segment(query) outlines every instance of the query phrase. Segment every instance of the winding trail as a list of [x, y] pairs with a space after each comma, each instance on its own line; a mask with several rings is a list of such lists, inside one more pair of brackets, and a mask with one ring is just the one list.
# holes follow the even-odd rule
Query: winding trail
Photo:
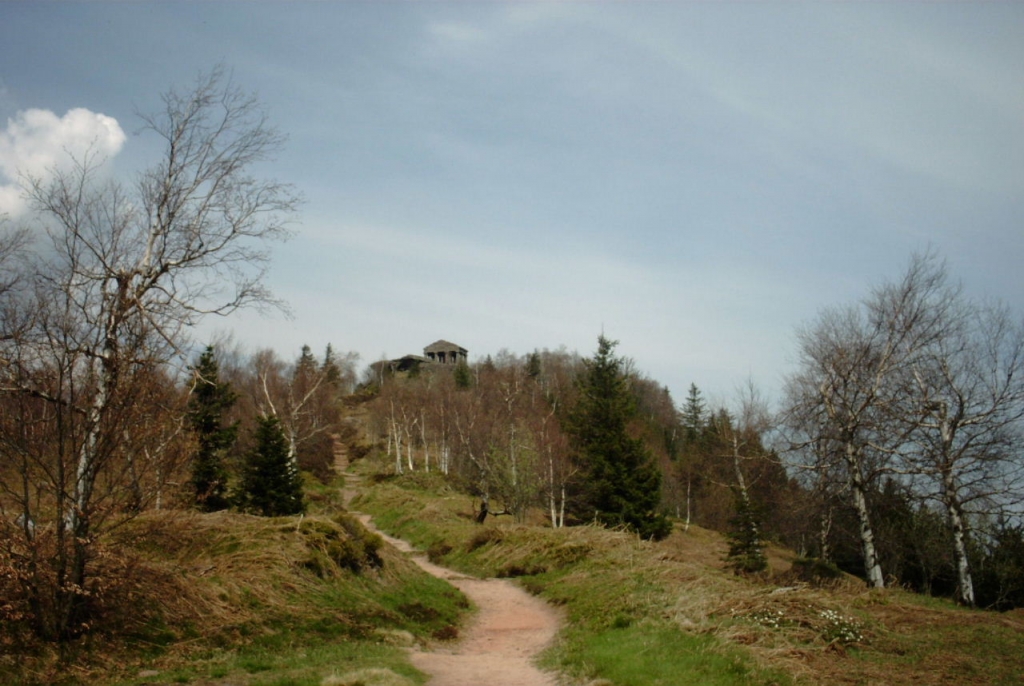
[[[557, 686], [555, 674], [542, 671], [534, 665], [534, 658], [552, 641], [561, 625], [561, 616], [554, 608], [505, 579], [479, 579], [470, 577], [430, 562], [424, 553], [416, 550], [406, 541], [392, 537], [376, 528], [370, 516], [364, 513], [353, 512], [366, 527], [382, 536], [386, 542], [407, 555], [425, 571], [454, 585], [468, 597], [478, 610], [468, 625], [462, 631], [462, 638], [453, 645], [440, 647], [430, 651], [412, 650], [410, 660], [415, 667], [431, 676], [427, 686]], [[348, 462], [343, 452], [336, 454], [336, 468], [346, 472], [345, 504], [347, 508], [357, 491], [361, 478], [347, 470]]]
[[369, 516], [359, 515], [364, 524], [384, 537], [386, 541], [401, 551], [411, 554], [414, 561], [425, 571], [456, 586], [474, 603], [479, 610], [463, 632], [463, 638], [453, 646], [427, 652], [415, 650], [410, 655], [412, 665], [431, 675], [428, 686], [480, 686], [490, 684], [506, 686], [555, 686], [558, 682], [553, 674], [541, 671], [532, 661], [553, 639], [561, 623], [559, 615], [552, 607], [506, 580], [471, 578], [430, 562], [424, 554], [414, 551], [407, 542], [386, 535], [375, 529]]

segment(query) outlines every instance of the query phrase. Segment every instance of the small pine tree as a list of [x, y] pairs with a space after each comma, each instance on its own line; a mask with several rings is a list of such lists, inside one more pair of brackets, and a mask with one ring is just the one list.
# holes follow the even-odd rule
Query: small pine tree
[[464, 360], [460, 360], [455, 367], [453, 373], [456, 386], [461, 389], [469, 389], [472, 385], [472, 373], [468, 365]]
[[736, 572], [745, 573], [758, 573], [767, 569], [767, 559], [764, 552], [764, 545], [761, 535], [761, 526], [759, 514], [752, 502], [736, 488], [736, 514], [731, 521], [732, 529], [728, 535], [729, 547], [727, 562]]
[[198, 448], [192, 462], [191, 479], [195, 505], [202, 510], [209, 512], [226, 509], [229, 505], [227, 496], [228, 472], [224, 463], [225, 454], [235, 442], [237, 435], [237, 425], [224, 426], [224, 415], [234, 404], [237, 397], [228, 384], [219, 381], [219, 366], [212, 346], [208, 346], [202, 354], [194, 368], [196, 378], [194, 387], [188, 403], [187, 421], [197, 440]]
[[642, 441], [629, 435], [629, 424], [637, 415], [635, 398], [629, 387], [622, 360], [613, 355], [615, 343], [601, 336], [597, 353], [594, 358], [584, 362], [585, 370], [578, 380], [580, 397], [568, 418], [566, 428], [581, 462], [583, 475], [580, 497], [574, 507], [580, 519], [594, 519], [608, 526], [626, 525], [644, 538], [662, 539], [671, 532], [671, 523], [659, 510], [661, 495], [661, 475]]
[[332, 344], [328, 343], [325, 350], [324, 360], [322, 366], [322, 370], [324, 374], [326, 382], [336, 387], [340, 385], [342, 376], [340, 368], [337, 363]]
[[686, 440], [692, 443], [697, 441], [701, 434], [705, 426], [705, 419], [706, 407], [701, 393], [696, 384], [691, 383], [686, 401], [682, 411], [682, 421], [686, 434]]
[[278, 419], [274, 416], [258, 417], [253, 448], [246, 457], [237, 501], [241, 509], [265, 516], [278, 516], [298, 514], [305, 510], [301, 479], [297, 464], [290, 454], [288, 443]]
[[540, 377], [542, 372], [542, 362], [540, 354], [536, 350], [529, 354], [526, 364], [526, 372], [529, 378], [536, 379]]

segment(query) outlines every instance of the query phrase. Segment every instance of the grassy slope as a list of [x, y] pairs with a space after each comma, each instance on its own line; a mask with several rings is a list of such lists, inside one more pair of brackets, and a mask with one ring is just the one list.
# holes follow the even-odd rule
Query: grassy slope
[[[547, 657], [547, 663], [582, 678], [603, 678], [620, 685], [793, 683], [848, 684], [1017, 684], [1024, 679], [1024, 613], [1004, 615], [960, 609], [950, 603], [895, 590], [870, 591], [854, 580], [843, 580], [828, 590], [790, 582], [784, 573], [767, 580], [740, 579], [722, 568], [726, 546], [720, 535], [694, 526], [654, 545], [626, 534], [588, 527], [559, 530], [495, 520], [482, 527], [471, 522], [472, 501], [421, 475], [376, 485], [355, 501], [354, 507], [372, 513], [379, 526], [428, 550], [444, 563], [475, 574], [517, 577], [526, 588], [565, 608], [569, 626]], [[772, 560], [777, 573], [787, 567], [785, 551], [773, 551]]]
[[74, 663], [62, 665], [46, 654], [0, 657], [0, 684], [133, 684], [156, 683], [315, 686], [325, 683], [421, 684], [426, 678], [410, 666], [403, 647], [457, 634], [457, 625], [469, 606], [464, 596], [451, 586], [428, 575], [388, 546], [379, 549], [379, 563], [372, 553], [380, 539], [341, 517], [337, 485], [314, 492], [314, 513], [303, 517], [262, 518], [232, 513], [149, 513], [118, 534], [119, 542], [134, 551], [135, 607], [118, 625], [92, 634], [87, 645], [77, 645]]
[[[434, 558], [474, 574], [516, 577], [523, 586], [565, 609], [568, 626], [545, 658], [548, 665], [584, 680], [602, 678], [621, 686], [671, 684], [1015, 684], [1024, 672], [1024, 612], [1004, 615], [963, 610], [946, 602], [892, 590], [873, 592], [850, 580], [828, 591], [804, 586], [788, 590], [784, 575], [764, 582], [738, 578], [722, 569], [725, 544], [719, 534], [694, 527], [655, 545], [626, 534], [586, 526], [556, 531], [542, 525], [516, 525], [503, 518], [478, 527], [472, 520], [473, 500], [422, 474], [368, 486], [353, 507], [374, 514], [378, 525], [429, 550]], [[342, 510], [336, 486], [314, 489], [312, 516], [268, 519], [232, 514], [161, 513], [145, 515], [117, 537], [134, 552], [134, 605], [113, 633], [96, 632], [71, 667], [59, 667], [45, 655], [0, 655], [0, 683], [263, 685], [421, 684], [425, 678], [410, 667], [402, 647], [451, 636], [468, 606], [463, 596], [388, 548], [381, 549], [382, 566], [375, 569], [360, 534], [348, 531], [335, 514]], [[785, 550], [770, 555], [776, 571], [787, 567]]]

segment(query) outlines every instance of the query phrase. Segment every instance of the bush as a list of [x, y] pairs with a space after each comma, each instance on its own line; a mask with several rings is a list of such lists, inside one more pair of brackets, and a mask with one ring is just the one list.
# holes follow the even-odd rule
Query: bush
[[305, 537], [311, 555], [301, 564], [320, 578], [331, 576], [341, 568], [357, 574], [368, 568], [380, 568], [384, 564], [379, 552], [384, 541], [377, 535], [365, 529], [360, 522], [351, 516], [342, 514], [332, 520], [312, 519], [304, 520], [299, 527], [299, 533]]
[[832, 584], [842, 577], [843, 573], [834, 563], [816, 558], [799, 558], [793, 561], [792, 570], [798, 580], [820, 587]]

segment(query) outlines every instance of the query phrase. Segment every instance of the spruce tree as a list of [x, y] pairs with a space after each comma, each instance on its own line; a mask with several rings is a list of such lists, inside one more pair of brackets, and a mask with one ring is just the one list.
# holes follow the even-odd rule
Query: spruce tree
[[706, 413], [705, 404], [700, 391], [695, 383], [691, 383], [686, 401], [682, 411], [682, 420], [686, 435], [687, 441], [693, 443], [697, 441], [703, 431], [705, 424], [705, 415]]
[[290, 454], [288, 441], [277, 418], [273, 416], [258, 417], [253, 449], [247, 455], [237, 500], [240, 507], [244, 510], [265, 516], [280, 516], [298, 514], [304, 511], [303, 492], [300, 474], [296, 463]]
[[453, 372], [456, 387], [462, 389], [469, 389], [472, 385], [472, 373], [468, 365], [464, 360], [460, 360], [457, 364]]
[[202, 354], [193, 370], [196, 376], [195, 385], [189, 399], [187, 417], [189, 425], [197, 440], [198, 448], [192, 462], [191, 481], [195, 505], [202, 510], [209, 512], [226, 509], [230, 504], [227, 497], [228, 473], [224, 462], [225, 454], [235, 442], [237, 435], [237, 425], [224, 426], [224, 415], [234, 404], [237, 397], [228, 384], [219, 380], [219, 366], [212, 346], [208, 346]]
[[654, 464], [651, 455], [641, 440], [630, 436], [630, 424], [637, 414], [636, 402], [623, 369], [623, 361], [612, 353], [617, 342], [609, 340], [602, 335], [598, 340], [598, 350], [594, 358], [584, 361], [585, 368], [578, 380], [579, 399], [567, 418], [566, 428], [582, 467], [582, 486], [574, 508], [578, 517], [585, 520], [595, 520], [607, 526], [626, 526], [645, 538], [661, 539], [671, 531], [671, 522], [658, 510], [660, 502], [661, 475]]
[[532, 379], [536, 379], [540, 377], [543, 370], [541, 357], [539, 353], [535, 350], [527, 356], [526, 369], [527, 375]]
[[332, 344], [328, 343], [325, 350], [324, 360], [322, 366], [322, 370], [326, 382], [336, 387], [340, 384], [342, 375], [340, 368], [337, 363]]
[[727, 562], [736, 572], [755, 573], [765, 571], [768, 565], [761, 533], [761, 518], [758, 509], [739, 489], [735, 489], [736, 514], [731, 521], [731, 530], [728, 535], [729, 547]]

